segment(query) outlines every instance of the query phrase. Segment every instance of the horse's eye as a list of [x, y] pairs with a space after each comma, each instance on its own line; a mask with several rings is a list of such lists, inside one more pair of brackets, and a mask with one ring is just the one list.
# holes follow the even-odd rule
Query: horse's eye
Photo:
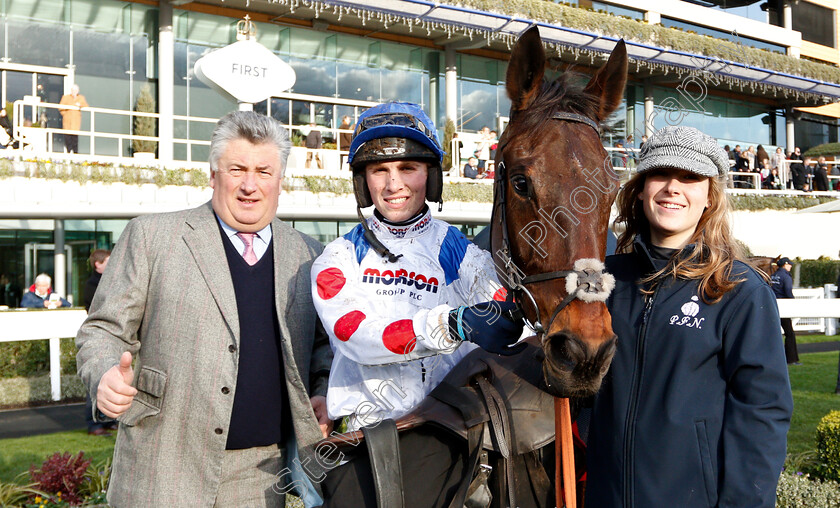
[[514, 175], [510, 178], [513, 185], [513, 188], [516, 193], [526, 197], [529, 195], [529, 188], [528, 179], [523, 175]]

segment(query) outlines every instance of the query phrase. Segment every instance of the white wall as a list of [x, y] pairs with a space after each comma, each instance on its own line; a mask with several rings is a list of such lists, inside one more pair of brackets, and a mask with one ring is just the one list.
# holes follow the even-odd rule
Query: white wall
[[740, 211], [732, 213], [733, 230], [734, 236], [746, 244], [754, 255], [769, 256], [781, 255], [792, 258], [815, 259], [822, 255], [837, 259], [840, 248], [840, 212], [824, 213], [796, 213], [789, 211], [764, 210], [759, 212], [747, 211]]

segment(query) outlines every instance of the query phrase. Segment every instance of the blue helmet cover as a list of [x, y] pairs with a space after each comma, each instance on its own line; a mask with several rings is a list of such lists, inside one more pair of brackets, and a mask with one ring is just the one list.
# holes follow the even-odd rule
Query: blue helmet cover
[[434, 124], [421, 107], [414, 103], [400, 102], [389, 102], [372, 107], [359, 116], [357, 125], [363, 122], [366, 117], [391, 113], [398, 113], [412, 116], [425, 125], [431, 133], [431, 138], [423, 132], [411, 127], [399, 125], [385, 125], [375, 126], [364, 130], [353, 138], [349, 150], [348, 164], [352, 164], [353, 160], [358, 149], [365, 143], [371, 140], [385, 137], [408, 138], [423, 144], [435, 153], [440, 164], [445, 152], [441, 147]]

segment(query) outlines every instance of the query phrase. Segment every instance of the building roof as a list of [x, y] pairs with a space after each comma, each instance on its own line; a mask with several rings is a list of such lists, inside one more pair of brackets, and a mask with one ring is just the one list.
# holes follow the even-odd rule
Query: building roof
[[[581, 63], [599, 64], [612, 49], [618, 38], [570, 28], [517, 16], [485, 11], [423, 0], [213, 0], [199, 0], [192, 3], [229, 8], [239, 8], [283, 18], [310, 21], [314, 28], [325, 30], [331, 25], [359, 29], [363, 35], [373, 35], [380, 32], [429, 40], [438, 45], [454, 44], [458, 49], [488, 49], [507, 53], [520, 35], [531, 26], [538, 25], [544, 42], [558, 51], [560, 60]], [[714, 74], [714, 88], [778, 101], [779, 105], [816, 106], [840, 100], [840, 84], [748, 65], [737, 61], [695, 54], [627, 40], [628, 55], [631, 60], [631, 73], [638, 79], [649, 78], [655, 81], [678, 83], [689, 75]]]

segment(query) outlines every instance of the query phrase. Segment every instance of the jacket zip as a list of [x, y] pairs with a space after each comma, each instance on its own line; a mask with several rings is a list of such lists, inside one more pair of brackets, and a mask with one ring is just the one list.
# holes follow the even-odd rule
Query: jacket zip
[[635, 445], [635, 430], [636, 424], [635, 420], [639, 397], [640, 384], [643, 368], [644, 350], [648, 321], [658, 289], [651, 295], [646, 295], [641, 327], [637, 339], [637, 345], [635, 355], [633, 381], [632, 379], [630, 402], [628, 409], [625, 427], [624, 464], [624, 507], [629, 508], [633, 506], [633, 459], [633, 452]]

